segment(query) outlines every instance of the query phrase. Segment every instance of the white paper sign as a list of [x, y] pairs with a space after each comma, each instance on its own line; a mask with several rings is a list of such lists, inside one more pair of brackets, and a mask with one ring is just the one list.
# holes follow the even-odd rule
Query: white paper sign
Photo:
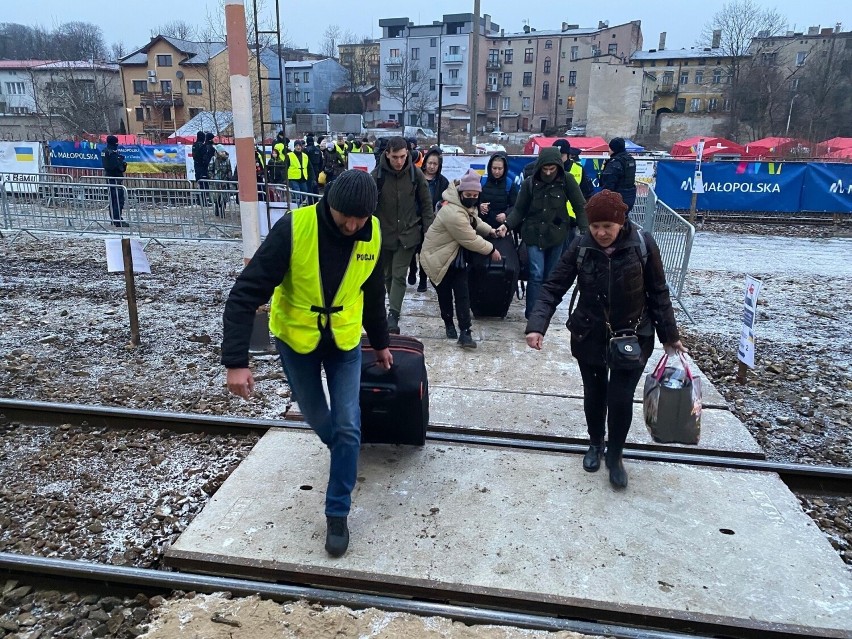
[[692, 187], [692, 193], [701, 194], [705, 193], [703, 184], [702, 171], [696, 171], [693, 178]]
[[[124, 265], [121, 238], [107, 238], [105, 241], [108, 272], [124, 272]], [[138, 239], [130, 238], [131, 252], [134, 273], [151, 273], [151, 269], [150, 264]]]
[[755, 329], [758, 298], [762, 286], [762, 282], [750, 276], [746, 276], [744, 295], [744, 301], [740, 342], [738, 352], [738, 359], [750, 368], [754, 368], [755, 342]]

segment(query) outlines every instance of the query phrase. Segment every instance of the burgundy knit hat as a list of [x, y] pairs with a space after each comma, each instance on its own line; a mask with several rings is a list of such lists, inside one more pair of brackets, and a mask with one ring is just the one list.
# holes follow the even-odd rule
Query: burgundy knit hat
[[626, 220], [625, 215], [629, 208], [624, 202], [620, 194], [609, 190], [604, 189], [591, 197], [587, 202], [585, 206], [585, 211], [589, 224], [596, 222], [612, 222], [620, 225], [624, 225]]

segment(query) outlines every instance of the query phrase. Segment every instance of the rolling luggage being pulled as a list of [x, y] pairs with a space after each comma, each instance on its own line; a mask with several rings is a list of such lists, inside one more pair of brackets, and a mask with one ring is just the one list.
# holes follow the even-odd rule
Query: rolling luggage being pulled
[[366, 338], [362, 338], [362, 369], [360, 389], [362, 443], [381, 443], [404, 444], [420, 446], [424, 445], [429, 415], [428, 382], [425, 364], [423, 344], [415, 338], [390, 334], [390, 348], [394, 362], [389, 372], [376, 365], [375, 352]]
[[472, 257], [468, 274], [468, 278], [471, 311], [476, 318], [487, 317], [505, 317], [516, 293], [519, 270], [518, 255], [511, 237], [490, 239], [503, 258], [498, 262], [494, 262], [488, 256], [476, 255]]

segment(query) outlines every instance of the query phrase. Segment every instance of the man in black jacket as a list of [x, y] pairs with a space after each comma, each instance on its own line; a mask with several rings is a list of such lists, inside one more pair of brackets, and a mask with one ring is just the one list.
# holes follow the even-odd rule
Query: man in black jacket
[[[335, 558], [345, 553], [350, 539], [347, 523], [356, 476], [361, 433], [359, 399], [361, 368], [361, 328], [363, 324], [379, 365], [388, 370], [393, 364], [385, 315], [385, 292], [380, 258], [381, 236], [378, 221], [372, 214], [377, 202], [377, 187], [369, 174], [355, 170], [342, 172], [319, 203], [287, 213], [273, 228], [235, 284], [225, 305], [222, 362], [227, 369], [228, 391], [248, 400], [255, 385], [248, 364], [248, 350], [256, 309], [271, 298], [270, 322], [290, 389], [309, 425], [330, 449], [331, 459], [325, 506], [327, 521], [326, 551]], [[326, 400], [320, 373], [324, 367], [333, 411]]]
[[599, 180], [601, 189], [611, 190], [620, 194], [624, 202], [628, 207], [628, 213], [634, 206], [636, 195], [635, 177], [636, 173], [636, 160], [626, 151], [625, 139], [617, 137], [608, 142], [612, 152], [610, 159], [605, 162]]
[[117, 227], [129, 227], [128, 223], [122, 219], [121, 215], [125, 201], [125, 190], [121, 186], [127, 166], [124, 156], [118, 150], [118, 138], [110, 134], [107, 138], [107, 146], [102, 156], [102, 164], [109, 186], [109, 199], [112, 224]]

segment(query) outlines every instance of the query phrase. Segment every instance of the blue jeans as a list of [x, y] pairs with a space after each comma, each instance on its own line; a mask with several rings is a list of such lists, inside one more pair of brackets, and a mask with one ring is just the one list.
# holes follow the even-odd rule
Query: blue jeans
[[[361, 370], [361, 345], [349, 351], [334, 351], [324, 357], [316, 353], [298, 354], [282, 341], [276, 339], [277, 346], [292, 394], [307, 422], [329, 449], [331, 456], [326, 498], [325, 515], [330, 516], [348, 516], [351, 504], [351, 494], [356, 481], [361, 434], [359, 397]], [[321, 366], [325, 369], [331, 403], [330, 409], [321, 383]]]
[[544, 249], [531, 245], [527, 245], [529, 270], [529, 278], [526, 293], [526, 306], [525, 317], [529, 319], [539, 295], [541, 286], [556, 266], [561, 256], [564, 244], [560, 243], [556, 246]]
[[[305, 181], [290, 180], [290, 189], [293, 191], [297, 191], [303, 193], [309, 193], [308, 182]], [[292, 199], [293, 205], [297, 204], [300, 206], [306, 206], [310, 204], [310, 201], [304, 196], [300, 194], [293, 194]]]

